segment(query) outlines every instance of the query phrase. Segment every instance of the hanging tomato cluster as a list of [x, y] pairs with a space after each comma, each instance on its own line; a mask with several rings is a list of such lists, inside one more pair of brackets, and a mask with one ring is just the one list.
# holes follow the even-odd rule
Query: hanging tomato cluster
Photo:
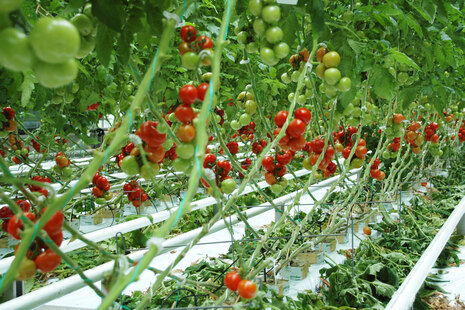
[[459, 129], [458, 136], [460, 142], [465, 142], [465, 129], [464, 127], [465, 121], [462, 121], [462, 123]]
[[379, 181], [380, 181], [384, 180], [385, 176], [385, 173], [379, 169], [380, 161], [378, 158], [376, 158], [370, 168], [370, 173], [371, 177]]
[[[360, 139], [356, 149], [355, 152], [355, 157], [352, 157], [350, 163], [350, 167], [353, 168], [359, 168], [363, 166], [363, 163], [368, 151], [366, 147], [366, 142], [364, 139]], [[344, 148], [342, 152], [342, 156], [347, 160], [349, 159], [350, 154], [352, 150], [352, 146], [348, 146]]]
[[[252, 160], [250, 158], [246, 158], [246, 159], [240, 162], [241, 166], [241, 168], [247, 171], [251, 164], [252, 164]], [[245, 176], [240, 171], [238, 174], [240, 178], [244, 178]]]
[[252, 152], [255, 154], [259, 154], [267, 145], [267, 141], [263, 139], [262, 139], [257, 142], [258, 141], [254, 141], [252, 145]]
[[[307, 142], [303, 150], [308, 151], [309, 157], [305, 158], [303, 162], [303, 167], [308, 170], [312, 170], [312, 168], [317, 162], [320, 155], [323, 151], [325, 142], [325, 139], [320, 137], [316, 137], [313, 141]], [[335, 150], [332, 146], [328, 145], [324, 154], [324, 156], [318, 167], [323, 173], [324, 177], [328, 177], [335, 173], [337, 169], [337, 165], [332, 160], [335, 154]], [[318, 174], [314, 176], [316, 179], [321, 178], [321, 175]]]
[[266, 171], [265, 176], [265, 180], [270, 186], [271, 191], [277, 194], [281, 193], [283, 189], [287, 186], [287, 180], [283, 177], [286, 173], [286, 169], [285, 165], [289, 163], [293, 156], [293, 151], [289, 150], [284, 150], [277, 152], [275, 157], [268, 155], [264, 156], [261, 163], [263, 168]]
[[73, 169], [70, 166], [71, 162], [70, 161], [63, 152], [58, 152], [55, 157], [55, 162], [57, 163], [53, 166], [53, 170], [60, 176], [62, 180], [66, 181], [69, 180], [73, 173]]
[[148, 199], [148, 195], [144, 192], [143, 188], [138, 185], [137, 181], [133, 180], [123, 185], [123, 189], [126, 194], [127, 192], [127, 197], [134, 207], [138, 207], [144, 202]]
[[180, 36], [183, 41], [178, 47], [178, 49], [182, 57], [182, 64], [185, 68], [190, 69], [196, 69], [200, 64], [207, 66], [211, 65], [211, 59], [213, 55], [213, 42], [211, 38], [207, 36], [203, 35], [197, 37], [197, 29], [191, 25], [187, 25], [182, 27], [180, 31]]
[[351, 89], [351, 82], [350, 78], [346, 77], [341, 77], [341, 72], [337, 68], [341, 62], [341, 58], [339, 54], [335, 51], [328, 52], [325, 47], [320, 47], [316, 54], [316, 58], [320, 63], [315, 70], [318, 77], [324, 81], [320, 86], [320, 90], [324, 93], [329, 97], [336, 97], [337, 91], [346, 92]]
[[[311, 114], [309, 110], [305, 108], [301, 107], [295, 111], [295, 117], [289, 124], [286, 130], [286, 135], [277, 143], [281, 148], [286, 150], [289, 149], [295, 152], [299, 151], [304, 147], [306, 143], [305, 139], [303, 135], [306, 129], [306, 125], [310, 122], [311, 118]], [[276, 114], [274, 120], [275, 124], [278, 128], [274, 129], [273, 134], [276, 137], [280, 132], [282, 127], [286, 121], [288, 117], [288, 111], [281, 111]]]
[[[246, 91], [242, 91], [237, 97], [237, 107], [245, 112], [239, 111], [236, 113], [242, 113], [236, 121], [236, 119], [232, 120], [230, 124], [231, 128], [238, 131], [240, 135], [246, 135], [253, 134], [253, 132], [248, 133], [249, 129], [244, 127], [250, 126], [252, 118], [251, 117], [256, 113], [257, 107], [256, 103], [254, 100], [254, 95], [250, 92]], [[254, 127], [251, 129], [255, 129], [255, 125]]]
[[240, 275], [235, 271], [230, 271], [225, 275], [224, 282], [225, 286], [232, 291], [237, 292], [242, 298], [247, 299], [252, 299], [255, 295], [257, 291], [257, 286], [253, 281], [242, 279]]
[[99, 172], [96, 172], [92, 180], [92, 184], [95, 186], [92, 189], [92, 191], [93, 195], [97, 198], [96, 202], [99, 204], [103, 204], [104, 202], [109, 200], [113, 197], [112, 193], [108, 190], [110, 190], [110, 184], [107, 178], [103, 176], [101, 176]]
[[15, 115], [15, 111], [10, 107], [3, 107], [2, 110], [0, 120], [2, 126], [0, 130], [0, 138], [1, 138], [5, 137], [8, 133], [9, 132], [15, 131], [17, 128], [17, 124], [15, 120], [14, 119]]
[[417, 154], [421, 151], [420, 147], [423, 143], [424, 142], [424, 138], [421, 133], [417, 132], [421, 127], [421, 123], [415, 121], [409, 125], [406, 132], [405, 136], [407, 143], [411, 145], [412, 149], [411, 149], [413, 153]]
[[39, 141], [39, 137], [36, 137], [36, 139], [33, 139], [31, 140], [32, 146], [37, 153], [44, 153], [48, 150], [46, 149], [41, 149], [41, 146], [39, 142], [37, 141]]
[[[50, 249], [43, 240], [36, 238], [31, 244], [24, 259], [21, 263], [17, 277], [17, 280], [26, 280], [32, 277], [39, 270], [45, 273], [52, 271], [61, 263], [61, 257]], [[64, 216], [62, 212], [58, 210], [44, 226], [42, 229], [46, 232], [49, 238], [58, 246], [60, 246], [63, 240], [62, 226], [64, 221]], [[22, 221], [18, 216], [14, 215], [9, 221], [7, 230], [10, 235], [17, 240], [21, 240], [21, 234], [24, 228]], [[34, 223], [41, 219], [35, 213], [25, 211], [23, 215]], [[16, 246], [15, 255], [20, 245], [20, 243]], [[25, 203], [25, 209], [30, 205]], [[41, 214], [45, 212], [46, 208], [42, 210]]]
[[[2, 225], [2, 230], [6, 232], [8, 232], [8, 224], [10, 220], [14, 215], [10, 208], [7, 206], [3, 206], [0, 210], [0, 219], [2, 219], [3, 220]], [[16, 205], [20, 207], [23, 212], [29, 212], [30, 210], [30, 206], [29, 202], [23, 199], [20, 199], [15, 201]]]
[[[29, 191], [36, 192], [40, 195], [44, 195], [46, 198], [48, 195], [48, 190], [45, 189], [39, 186], [31, 184], [28, 184]], [[47, 183], [51, 183], [51, 180], [47, 177], [43, 177], [38, 175], [31, 178], [31, 180], [38, 182]]]
[[353, 144], [352, 136], [357, 132], [357, 128], [350, 126], [349, 125], [345, 131], [341, 125], [338, 132], [333, 132], [333, 139], [335, 144], [335, 148], [337, 152], [343, 152], [344, 148], [349, 147], [351, 148]]
[[21, 140], [18, 140], [14, 134], [9, 134], [8, 137], [8, 141], [10, 144], [12, 150], [14, 151], [15, 155], [11, 158], [12, 160], [15, 164], [19, 164], [27, 160], [30, 151], [29, 147], [23, 147], [23, 144]]
[[431, 123], [425, 127], [424, 131], [425, 135], [425, 140], [430, 142], [433, 144], [437, 144], [439, 141], [439, 137], [437, 133], [436, 133], [439, 128], [439, 124], [435, 122], [433, 122]]
[[[203, 165], [206, 176], [209, 182], [216, 182], [217, 186], [220, 187], [221, 191], [226, 194], [231, 194], [235, 190], [236, 186], [236, 182], [228, 175], [231, 170], [231, 165], [228, 161], [224, 160], [218, 160], [214, 154], [208, 153], [205, 157]], [[202, 176], [201, 180], [202, 184], [207, 188], [211, 188], [207, 181]]]
[[119, 167], [121, 167], [121, 162], [126, 156], [130, 155], [130, 153], [134, 147], [134, 144], [131, 142], [126, 145], [127, 146], [121, 147], [121, 153], [116, 155], [115, 156], [115, 160]]
[[[125, 147], [124, 152], [129, 154], [122, 159], [120, 165], [121, 168], [127, 175], [132, 176], [139, 174], [145, 179], [149, 180], [157, 175], [160, 169], [159, 162], [162, 161], [165, 153], [162, 145], [165, 141], [166, 137], [166, 133], [161, 133], [157, 130], [158, 122], [152, 121], [145, 121], [136, 132], [143, 142], [142, 146], [145, 152], [145, 161], [142, 156], [141, 149], [132, 143], [130, 143]], [[122, 154], [119, 154], [120, 159]]]

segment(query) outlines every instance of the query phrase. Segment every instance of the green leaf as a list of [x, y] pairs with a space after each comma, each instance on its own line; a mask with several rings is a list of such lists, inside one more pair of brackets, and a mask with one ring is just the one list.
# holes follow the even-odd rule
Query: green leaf
[[99, 60], [103, 66], [108, 66], [110, 62], [110, 58], [113, 48], [113, 44], [116, 33], [104, 24], [100, 23], [98, 26], [96, 38], [96, 48], [97, 56]]
[[390, 49], [389, 51], [392, 59], [400, 63], [405, 64], [418, 70], [421, 70], [421, 68], [409, 57], [405, 54], [395, 49]]
[[163, 28], [163, 24], [162, 20], [164, 17], [163, 12], [168, 9], [171, 4], [171, 0], [149, 0], [146, 4], [145, 8], [147, 15], [147, 20], [153, 32], [157, 35], [161, 35]]
[[295, 12], [292, 11], [289, 6], [285, 6], [284, 8], [283, 6], [283, 12], [282, 16], [285, 16], [285, 18], [282, 18], [282, 22], [281, 27], [284, 33], [284, 40], [289, 46], [293, 46], [294, 42], [296, 38], [296, 33], [300, 27], [296, 17]]
[[362, 42], [353, 40], [351, 39], [347, 39], [347, 42], [350, 47], [354, 50], [354, 52], [358, 54], [361, 53], [367, 49], [367, 44]]
[[121, 31], [125, 14], [124, 6], [122, 0], [92, 0], [92, 14], [100, 21], [113, 30], [117, 32]]
[[25, 108], [28, 104], [30, 100], [33, 91], [35, 87], [34, 84], [34, 80], [32, 76], [32, 73], [33, 72], [29, 71], [24, 73], [24, 78], [23, 82], [19, 88], [21, 92], [21, 106]]
[[438, 6], [434, 3], [437, 1], [429, 0], [423, 0], [422, 3], [422, 7], [427, 15], [428, 17], [428, 21], [431, 23], [433, 23], [436, 17], [437, 7]]
[[405, 20], [406, 20], [410, 28], [411, 28], [418, 34], [420, 38], [423, 38], [423, 31], [420, 25], [414, 17], [410, 14], [406, 14], [405, 16]]
[[396, 93], [396, 84], [393, 76], [389, 72], [386, 68], [380, 67], [375, 68], [371, 77], [370, 82], [373, 88], [375, 94], [381, 97], [389, 100], [393, 99]]
[[402, 104], [403, 109], [407, 109], [407, 108], [417, 97], [419, 92], [419, 88], [417, 87], [408, 87], [401, 90], [399, 95], [399, 99]]
[[118, 40], [117, 48], [118, 56], [120, 57], [121, 61], [123, 64], [127, 64], [130, 54], [130, 45], [133, 39], [133, 34], [129, 29], [125, 27]]
[[391, 297], [396, 291], [396, 288], [393, 286], [383, 282], [376, 280], [372, 282], [372, 283], [375, 288], [377, 294], [383, 296], [387, 297]]
[[310, 5], [309, 3], [310, 9], [311, 19], [312, 29], [312, 33], [315, 38], [319, 38], [324, 33], [325, 29], [325, 17], [324, 19], [325, 14], [324, 10], [325, 8], [324, 1], [322, 0], [312, 0]]

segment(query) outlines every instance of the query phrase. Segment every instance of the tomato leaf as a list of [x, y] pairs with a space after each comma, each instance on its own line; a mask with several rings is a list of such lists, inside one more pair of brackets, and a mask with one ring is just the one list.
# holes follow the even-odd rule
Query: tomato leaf
[[24, 79], [19, 89], [21, 90], [21, 106], [25, 107], [26, 106], [27, 106], [30, 100], [32, 92], [35, 88], [34, 84], [34, 80], [32, 76], [32, 73], [33, 72], [29, 71], [24, 73]]
[[372, 85], [374, 93], [379, 96], [388, 100], [393, 99], [396, 93], [396, 84], [394, 78], [387, 69], [382, 67], [379, 67], [374, 70], [372, 75], [370, 79], [370, 84]]
[[171, 4], [171, 0], [150, 0], [146, 2], [145, 8], [147, 15], [147, 20], [153, 32], [157, 35], [161, 35], [163, 28], [163, 24], [162, 20], [164, 17], [163, 12], [168, 9]]
[[116, 33], [111, 29], [104, 24], [100, 23], [98, 27], [96, 38], [96, 50], [99, 61], [101, 62], [103, 66], [109, 66], [111, 53], [113, 49], [113, 44]]
[[409, 57], [403, 53], [395, 49], [390, 49], [390, 57], [394, 60], [400, 63], [405, 64], [418, 70], [421, 70], [421, 68]]
[[117, 32], [121, 31], [123, 24], [123, 18], [125, 14], [124, 6], [123, 5], [122, 0], [92, 0], [92, 14], [108, 27]]
[[399, 94], [399, 99], [402, 104], [403, 109], [407, 109], [410, 104], [416, 99], [419, 93], [419, 88], [417, 87], [409, 87], [402, 89]]

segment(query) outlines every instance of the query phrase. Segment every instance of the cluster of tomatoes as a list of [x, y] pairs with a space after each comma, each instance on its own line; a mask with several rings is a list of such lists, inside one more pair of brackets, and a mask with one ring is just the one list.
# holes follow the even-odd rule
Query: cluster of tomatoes
[[[2, 225], [2, 230], [6, 232], [8, 232], [8, 225], [10, 220], [14, 215], [10, 208], [7, 206], [3, 206], [0, 210], [0, 220], [1, 218], [3, 220]], [[20, 199], [15, 201], [16, 205], [20, 207], [23, 212], [29, 212], [30, 210], [30, 206], [29, 202], [23, 199]]]
[[[240, 162], [241, 166], [242, 169], [247, 170], [248, 170], [248, 169], [252, 163], [252, 160], [249, 158], [248, 158], [244, 159], [244, 160]], [[245, 176], [240, 171], [238, 174], [240, 178], [244, 178]]]
[[376, 158], [370, 168], [370, 173], [371, 177], [379, 181], [381, 181], [385, 179], [385, 173], [379, 169], [380, 161], [378, 158]]
[[424, 130], [425, 136], [425, 140], [430, 142], [433, 144], [437, 144], [439, 141], [439, 135], [436, 133], [439, 128], [439, 124], [435, 122], [431, 122], [430, 124], [426, 126]]
[[17, 128], [17, 124], [15, 120], [14, 119], [15, 115], [15, 111], [10, 107], [4, 107], [0, 113], [3, 117], [4, 119], [0, 118], [0, 121], [2, 126], [0, 130], [0, 138], [5, 137], [8, 133], [9, 132], [15, 131]]
[[239, 137], [244, 141], [252, 140], [254, 137], [256, 125], [254, 121], [250, 121], [249, 123], [244, 126], [240, 127], [237, 131], [232, 137], [233, 139], [237, 137]]
[[176, 143], [173, 143], [172, 147], [168, 150], [165, 152], [164, 159], [168, 159], [172, 161], [174, 161], [177, 157], [178, 156], [176, 152]]
[[254, 141], [252, 145], [252, 152], [255, 154], [259, 154], [267, 145], [267, 141], [263, 139], [262, 139], [258, 141]]
[[235, 271], [230, 271], [225, 275], [224, 282], [225, 286], [232, 291], [237, 292], [242, 298], [247, 299], [252, 299], [255, 295], [257, 291], [257, 286], [253, 281], [244, 279]]
[[39, 142], [38, 143], [39, 138], [37, 136], [36, 139], [33, 139], [31, 140], [32, 146], [37, 153], [44, 153], [48, 150], [46, 148], [42, 149], [41, 150], [41, 146]]
[[233, 155], [238, 153], [239, 151], [239, 146], [238, 142], [235, 141], [231, 141], [226, 144], [228, 145], [226, 145], [230, 153], [233, 154]]
[[[37, 192], [40, 195], [44, 195], [42, 196], [48, 197], [48, 190], [45, 189], [37, 185], [29, 184], [28, 185], [29, 190], [33, 192]], [[33, 177], [30, 179], [37, 182], [46, 183], [51, 183], [51, 180], [47, 177], [43, 177], [38, 175]]]
[[265, 180], [270, 186], [271, 191], [277, 194], [281, 193], [283, 189], [287, 186], [287, 180], [283, 177], [286, 173], [287, 170], [285, 166], [290, 163], [295, 153], [291, 150], [281, 150], [277, 151], [275, 157], [268, 155], [264, 156], [261, 164], [263, 168], [266, 171], [265, 176]]
[[8, 141], [10, 144], [11, 148], [14, 152], [16, 154], [12, 157], [12, 161], [16, 164], [19, 164], [27, 160], [28, 156], [29, 156], [30, 148], [26, 146], [27, 147], [24, 147], [22, 141], [17, 139], [15, 135], [11, 133], [8, 136]]
[[218, 160], [214, 154], [206, 153], [203, 165], [205, 173], [207, 180], [202, 177], [201, 180], [202, 184], [207, 188], [210, 188], [209, 182], [215, 182], [220, 188], [223, 193], [227, 194], [231, 194], [236, 188], [236, 182], [228, 175], [231, 170], [231, 165], [229, 161], [223, 160]]
[[260, 57], [265, 64], [272, 66], [276, 65], [280, 59], [284, 58], [289, 54], [290, 48], [287, 43], [283, 42], [284, 32], [277, 24], [280, 20], [281, 16], [281, 10], [279, 6], [268, 1], [256, 0], [250, 0], [248, 7], [249, 11], [254, 17], [253, 24], [252, 24], [255, 37], [254, 39], [250, 34], [252, 32], [247, 29], [237, 29], [237, 41], [245, 46], [247, 52], [252, 53], [257, 53], [260, 45]]
[[[127, 175], [132, 176], [139, 174], [145, 179], [149, 180], [158, 174], [160, 167], [159, 162], [163, 160], [165, 152], [163, 147], [166, 137], [166, 133], [161, 133], [157, 130], [158, 122], [152, 121], [145, 121], [136, 132], [143, 142], [142, 146], [145, 152], [146, 163], [145, 163], [140, 147], [136, 147], [133, 143], [130, 143], [125, 146], [124, 153], [130, 153], [122, 159], [120, 164], [121, 168]], [[121, 158], [122, 153], [118, 156]]]
[[190, 69], [196, 69], [200, 64], [207, 66], [211, 65], [211, 59], [213, 55], [213, 42], [211, 38], [207, 36], [203, 35], [197, 37], [197, 30], [194, 26], [190, 25], [186, 25], [181, 28], [180, 32], [180, 36], [183, 41], [179, 46], [178, 49], [182, 57], [182, 64], [185, 68]]
[[[352, 157], [350, 163], [350, 167], [353, 168], [359, 168], [363, 166], [363, 163], [367, 154], [366, 142], [364, 139], [360, 139], [356, 149], [355, 150], [355, 157]], [[347, 160], [349, 159], [350, 154], [352, 150], [352, 147], [348, 146], [344, 148], [342, 152], [342, 156]]]
[[73, 170], [70, 166], [71, 162], [66, 156], [63, 152], [58, 152], [55, 157], [55, 161], [56, 163], [53, 168], [54, 171], [65, 181], [69, 179], [72, 175], [73, 174]]
[[[309, 110], [305, 108], [301, 107], [295, 111], [295, 117], [289, 124], [286, 130], [286, 135], [277, 143], [281, 148], [287, 150], [289, 149], [295, 152], [299, 151], [304, 147], [306, 143], [305, 139], [303, 135], [306, 129], [306, 125], [310, 122], [311, 118], [311, 114]], [[288, 117], [288, 111], [281, 111], [276, 114], [274, 119], [275, 125], [278, 127], [272, 132], [275, 137], [280, 133], [282, 127], [285, 123]]]
[[350, 90], [351, 86], [351, 82], [350, 78], [346, 77], [342, 77], [341, 73], [337, 67], [339, 66], [341, 59], [340, 55], [335, 51], [328, 52], [325, 47], [320, 47], [316, 53], [316, 57], [320, 64], [316, 68], [316, 73], [318, 77], [325, 81], [321, 84], [320, 89], [322, 91], [330, 98], [336, 96], [337, 91], [346, 92]]
[[102, 204], [111, 199], [113, 195], [112, 194], [109, 190], [110, 190], [110, 184], [107, 178], [103, 176], [98, 172], [96, 172], [92, 180], [92, 184], [95, 186], [92, 189], [92, 191], [93, 195], [97, 198], [96, 201], [98, 204]]
[[[18, 280], [26, 280], [34, 276], [37, 270], [39, 270], [45, 273], [52, 271], [61, 263], [61, 257], [47, 246], [45, 242], [38, 238], [36, 238], [31, 244], [24, 259], [21, 263], [17, 277]], [[64, 216], [62, 212], [58, 210], [44, 226], [42, 229], [46, 232], [49, 238], [58, 246], [60, 246], [63, 240], [62, 226], [64, 221]], [[8, 222], [7, 230], [10, 235], [17, 240], [21, 240], [21, 233], [23, 232], [24, 228], [22, 221], [19, 216], [13, 215]], [[28, 211], [24, 211], [24, 216], [34, 223], [41, 218], [34, 213]], [[29, 209], [30, 207], [28, 202], [23, 200], [22, 205], [23, 210]], [[20, 245], [19, 243], [16, 247], [15, 252], [16, 253]], [[45, 207], [40, 214], [44, 213], [46, 209]]]
[[462, 123], [459, 129], [458, 136], [460, 142], [465, 142], [465, 130], [464, 126], [465, 122], [463, 120]]
[[[324, 149], [325, 139], [318, 137], [313, 140], [309, 142], [307, 142], [303, 150], [307, 151], [310, 157], [305, 158], [303, 162], [303, 167], [308, 170], [312, 170], [312, 168], [317, 162], [320, 156]], [[337, 165], [332, 161], [336, 151], [332, 146], [328, 145], [324, 154], [324, 156], [318, 167], [323, 173], [324, 177], [328, 177], [335, 173], [337, 169]], [[321, 175], [316, 175], [317, 180]]]
[[337, 152], [342, 152], [345, 147], [352, 147], [353, 143], [352, 136], [357, 133], [357, 129], [354, 127], [350, 126], [349, 125], [345, 131], [341, 125], [338, 132], [333, 132], [333, 137], [335, 145], [335, 148]]
[[254, 95], [250, 92], [246, 91], [242, 91], [237, 97], [237, 107], [244, 110], [237, 120], [235, 119], [230, 122], [231, 128], [238, 131], [241, 136], [245, 135], [243, 140], [247, 140], [249, 135], [254, 133], [255, 127], [255, 123], [251, 126], [252, 115], [256, 113], [257, 107], [256, 103], [254, 100]]
[[128, 200], [131, 201], [131, 202], [134, 207], [138, 207], [144, 202], [148, 199], [148, 195], [144, 192], [143, 188], [138, 185], [137, 181], [133, 180], [123, 185], [123, 189], [125, 193], [127, 193]]

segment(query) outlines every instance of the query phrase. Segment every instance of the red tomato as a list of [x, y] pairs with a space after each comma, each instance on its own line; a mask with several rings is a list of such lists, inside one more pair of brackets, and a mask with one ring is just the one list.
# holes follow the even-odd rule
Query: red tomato
[[146, 145], [145, 148], [144, 147], [147, 157], [147, 159], [152, 162], [156, 163], [160, 162], [163, 158], [165, 154], [164, 149], [162, 145], [159, 146], [154, 148], [149, 146], [150, 145]]
[[439, 124], [434, 122], [430, 124], [430, 128], [434, 130], [435, 131], [439, 129]]
[[393, 122], [397, 124], [403, 123], [402, 122], [405, 118], [402, 114], [398, 113], [397, 113], [395, 114], [394, 114], [393, 118]]
[[306, 123], [301, 120], [296, 118], [290, 122], [288, 127], [286, 131], [286, 133], [290, 136], [294, 138], [297, 138], [303, 135], [304, 134], [306, 125], [304, 124]]
[[431, 143], [435, 144], [439, 142], [439, 136], [437, 134], [433, 134], [431, 137], [430, 142], [431, 140]]
[[385, 174], [382, 170], [378, 178], [376, 179], [379, 181], [380, 181], [384, 180], [385, 176]]
[[180, 141], [185, 142], [189, 142], [193, 140], [195, 136], [196, 130], [195, 132], [195, 127], [189, 124], [184, 124], [179, 127], [177, 133], [176, 131], [176, 136], [178, 137]]
[[364, 158], [366, 156], [367, 152], [367, 150], [365, 146], [358, 146], [356, 149], [355, 153], [356, 157], [360, 158]]
[[264, 156], [261, 163], [263, 168], [268, 172], [272, 172], [275, 170], [275, 166], [273, 157], [268, 155], [266, 156]]
[[180, 53], [181, 56], [188, 52], [190, 52], [194, 50], [190, 47], [188, 42], [182, 42], [178, 47], [178, 49]]
[[351, 147], [345, 147], [342, 152], [342, 156], [346, 159], [348, 159], [351, 152]]
[[213, 42], [211, 38], [207, 36], [203, 35], [199, 37], [198, 36], [197, 42], [200, 49], [211, 49], [213, 46]]
[[367, 236], [371, 235], [372, 232], [370, 227], [366, 226], [363, 228], [363, 232], [367, 235], [369, 235]]
[[[20, 219], [15, 215], [9, 220], [8, 225], [8, 233], [14, 238], [18, 240], [20, 240], [20, 233], [23, 229], [23, 225]], [[26, 212], [23, 214], [32, 221], [34, 221], [35, 217], [34, 213]]]
[[23, 212], [29, 212], [30, 208], [30, 206], [29, 202], [23, 199], [18, 199], [20, 200], [15, 201], [16, 205], [17, 205], [21, 208]]
[[183, 104], [187, 104], [191, 105], [192, 104], [199, 98], [198, 94], [197, 89], [195, 86], [187, 84], [180, 88], [179, 92], [178, 94], [179, 98]]
[[[197, 88], [197, 95], [200, 100], [203, 101], [205, 97], [206, 92], [207, 92], [209, 87], [209, 83], [201, 83]], [[223, 114], [224, 116], [224, 111]]]
[[[53, 236], [55, 234], [60, 230], [62, 226], [64, 221], [64, 216], [60, 209], [59, 211], [55, 213], [45, 225], [43, 228], [48, 234], [49, 236]], [[41, 212], [45, 212], [46, 209], [45, 209]]]
[[222, 175], [226, 175], [230, 172], [231, 168], [231, 166], [229, 162], [225, 160], [219, 160], [217, 163], [217, 169], [219, 169], [219, 174]]
[[166, 136], [166, 134], [160, 134], [156, 128], [158, 126], [158, 122], [152, 121], [145, 121], [136, 132], [137, 135], [145, 142], [152, 147], [157, 147], [161, 145], [165, 142]]
[[302, 108], [298, 108], [295, 112], [295, 116], [296, 118], [301, 120], [306, 124], [308, 124], [310, 122], [311, 118], [311, 113], [308, 109], [301, 107]]
[[274, 119], [274, 121], [277, 127], [282, 127], [287, 119], [288, 115], [288, 112], [286, 111], [281, 111], [277, 113]]
[[39, 255], [35, 260], [35, 265], [36, 263], [37, 268], [43, 272], [49, 272], [54, 270], [61, 262], [61, 257], [50, 249], [49, 249]]
[[238, 286], [240, 281], [242, 280], [240, 275], [235, 271], [232, 271], [227, 273], [224, 279], [224, 283], [227, 288], [233, 291], [237, 291]]
[[300, 150], [305, 146], [306, 142], [305, 138], [302, 136], [298, 136], [300, 137], [290, 139], [287, 145], [291, 150], [292, 151], [296, 152]]
[[399, 150], [401, 146], [401, 144], [399, 143], [392, 143], [391, 148], [393, 152], [394, 150], [394, 152]]
[[233, 141], [232, 141], [227, 144], [227, 146], [228, 148], [232, 155], [233, 154], [237, 154], [239, 150], [239, 146], [237, 142]]
[[380, 170], [376, 168], [377, 169], [371, 169], [370, 174], [373, 177], [371, 178], [378, 179], [381, 174], [381, 171]]
[[378, 169], [378, 168], [380, 164], [380, 161], [377, 157], [373, 162], [372, 166], [371, 164], [371, 169]]
[[276, 171], [276, 176], [281, 177], [285, 175], [286, 173], [286, 168], [285, 166], [280, 164], [279, 162], [277, 165], [276, 163], [275, 173]]
[[335, 150], [332, 146], [328, 146], [325, 153], [324, 157], [327, 159], [331, 159], [333, 158], [335, 154]]
[[268, 172], [266, 173], [265, 174], [265, 180], [267, 184], [272, 185], [277, 183], [276, 177], [275, 177], [273, 172]]
[[197, 36], [197, 31], [195, 27], [191, 25], [187, 25], [183, 27], [182, 27], [180, 31], [180, 36], [183, 41], [188, 42], [192, 42], [196, 40]]
[[292, 159], [293, 155], [291, 151], [288, 150], [286, 151], [277, 152], [276, 157], [277, 162], [281, 164], [281, 165], [285, 165], [289, 164]]
[[195, 115], [193, 110], [191, 106], [186, 104], [182, 104], [175, 109], [175, 115], [178, 120], [183, 123], [187, 123], [192, 121], [194, 119]]
[[241, 280], [238, 285], [238, 287], [237, 289], [240, 296], [245, 299], [250, 299], [254, 297], [256, 293], [257, 289], [257, 287], [255, 283], [249, 280]]
[[92, 188], [92, 192], [94, 196], [98, 198], [102, 196], [103, 194], [102, 188], [101, 190], [99, 187], [95, 186]]
[[63, 234], [62, 230], [59, 230], [57, 233], [52, 236], [51, 237], [52, 241], [54, 241], [54, 243], [58, 246], [60, 246], [63, 240]]

